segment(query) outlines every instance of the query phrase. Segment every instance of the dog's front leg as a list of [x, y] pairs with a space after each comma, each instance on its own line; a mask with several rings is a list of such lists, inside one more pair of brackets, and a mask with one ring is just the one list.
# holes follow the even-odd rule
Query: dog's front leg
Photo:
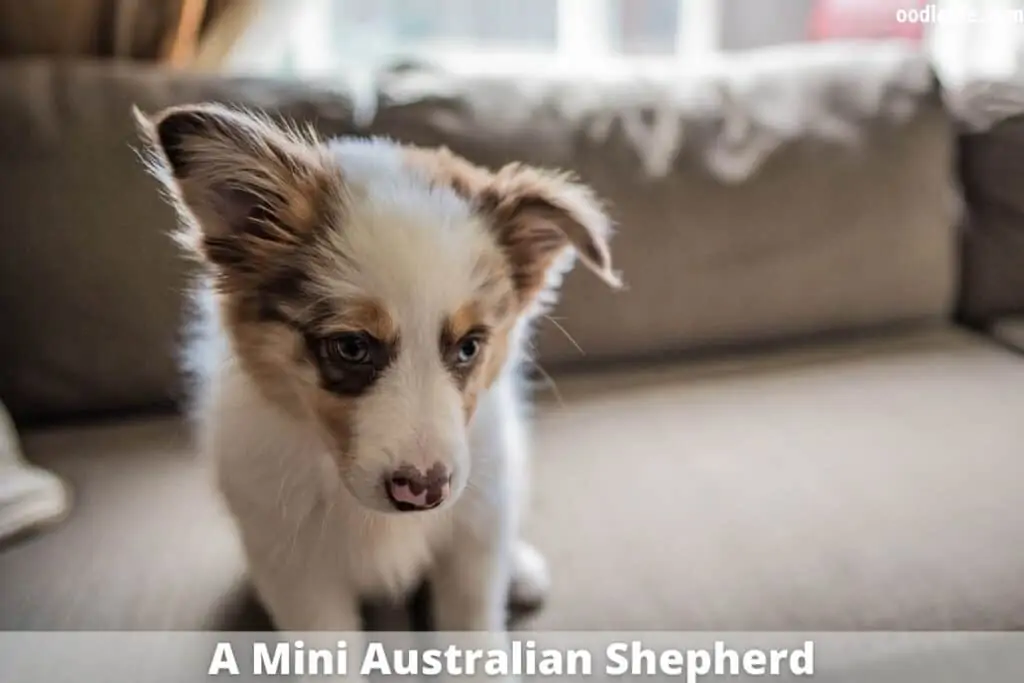
[[250, 572], [259, 597], [278, 630], [291, 633], [326, 632], [351, 634], [360, 631], [362, 626], [356, 596], [345, 589], [340, 582], [321, 579], [315, 571], [300, 572], [297, 567], [269, 566], [250, 563]]
[[[345, 674], [313, 676], [317, 680], [335, 682], [364, 680], [359, 672], [364, 646], [358, 594], [338, 571], [330, 560], [330, 553], [308, 527], [288, 531], [266, 524], [257, 535], [247, 526], [246, 544], [250, 575], [259, 598], [270, 615], [276, 629], [287, 634], [289, 639], [302, 640], [306, 652], [316, 649], [337, 650], [340, 640], [345, 640], [348, 666]], [[277, 540], [291, 536], [292, 540], [282, 546]]]
[[[462, 633], [455, 644], [461, 649], [508, 650], [507, 619], [507, 600], [509, 581], [510, 549], [509, 534], [498, 532], [485, 539], [468, 531], [457, 534], [453, 544], [440, 558], [430, 575], [433, 604], [434, 627], [437, 631]], [[457, 678], [475, 680], [515, 680], [510, 676], [485, 676], [484, 672], [478, 670], [473, 675], [463, 672]]]
[[289, 641], [302, 640], [304, 651], [322, 650], [333, 651], [339, 649], [339, 642], [344, 640], [347, 653], [346, 672], [331, 672], [319, 671], [307, 678], [299, 678], [303, 683], [314, 680], [332, 683], [361, 682], [365, 679], [360, 673], [364, 642], [361, 631], [362, 625], [356, 596], [345, 589], [344, 584], [327, 580], [314, 569], [299, 572], [297, 566], [290, 562], [275, 566], [250, 565], [250, 572], [260, 598], [278, 630], [287, 634]]
[[441, 556], [431, 575], [431, 586], [433, 593], [433, 613], [435, 629], [440, 631], [483, 632], [500, 633], [506, 630], [507, 596], [509, 581], [509, 545], [506, 538], [482, 540], [464, 536], [456, 540], [448, 552]]

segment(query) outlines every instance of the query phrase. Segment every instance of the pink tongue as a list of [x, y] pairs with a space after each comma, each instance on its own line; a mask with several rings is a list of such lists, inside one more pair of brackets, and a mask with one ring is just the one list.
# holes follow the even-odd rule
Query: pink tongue
[[419, 507], [427, 506], [427, 492], [425, 488], [417, 495], [413, 493], [408, 485], [393, 485], [391, 488], [391, 494], [396, 501], [405, 503]]

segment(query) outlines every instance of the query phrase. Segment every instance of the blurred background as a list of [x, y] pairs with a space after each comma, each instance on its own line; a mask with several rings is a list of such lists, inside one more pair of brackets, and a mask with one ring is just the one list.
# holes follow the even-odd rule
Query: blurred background
[[[42, 0], [31, 3], [5, 1], [0, 10], [0, 46], [6, 54], [69, 54], [160, 61], [175, 65], [301, 76], [312, 76], [386, 65], [390, 61], [413, 58], [466, 68], [483, 69], [538, 59], [592, 65], [614, 59], [707, 61], [737, 51], [811, 41], [900, 38], [915, 42], [930, 53], [947, 79], [963, 79], [968, 75], [1007, 76], [1020, 65], [1024, 5], [1018, 0], [581, 0], [329, 0]], [[909, 9], [927, 11], [925, 20], [898, 13]]]
[[539, 322], [532, 376], [536, 381], [534, 498], [525, 532], [549, 558], [555, 587], [544, 609], [518, 624], [541, 630], [999, 630], [1024, 628], [1024, 231], [1024, 4], [1018, 0], [56, 0], [0, 0], [0, 629], [267, 629], [249, 588], [242, 553], [189, 434], [180, 350], [193, 271], [168, 238], [176, 219], [141, 165], [130, 111], [209, 100], [247, 106], [313, 125], [325, 135], [376, 135], [452, 150], [490, 168], [516, 161], [571, 170], [605, 199], [618, 229], [612, 252], [629, 288], [614, 294], [584, 272], [568, 276], [558, 308]]

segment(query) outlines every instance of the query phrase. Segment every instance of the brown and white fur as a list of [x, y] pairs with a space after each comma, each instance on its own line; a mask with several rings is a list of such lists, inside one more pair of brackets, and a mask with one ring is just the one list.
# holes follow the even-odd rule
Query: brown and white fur
[[196, 404], [201, 449], [215, 461], [220, 488], [239, 529], [255, 586], [278, 629], [289, 631], [359, 631], [358, 599], [377, 594], [401, 595], [426, 576], [431, 583], [437, 630], [505, 632], [508, 594], [523, 601], [541, 599], [548, 578], [542, 557], [518, 539], [527, 450], [518, 374], [532, 320], [549, 305], [562, 276], [577, 258], [613, 286], [620, 284], [609, 259], [610, 222], [591, 192], [565, 175], [514, 164], [491, 173], [443, 149], [414, 148], [379, 139], [318, 140], [313, 134], [274, 124], [267, 117], [213, 105], [194, 105], [136, 117], [150, 148], [150, 168], [164, 185], [182, 219], [181, 243], [206, 266], [205, 300], [214, 332], [205, 351], [216, 355], [203, 371]]

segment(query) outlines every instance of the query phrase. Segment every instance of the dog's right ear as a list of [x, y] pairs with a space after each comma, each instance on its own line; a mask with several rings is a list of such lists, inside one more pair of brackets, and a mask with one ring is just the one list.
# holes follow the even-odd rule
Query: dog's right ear
[[324, 163], [315, 140], [272, 123], [269, 119], [217, 105], [204, 104], [169, 108], [150, 118], [135, 107], [133, 111], [139, 132], [150, 148], [149, 168], [170, 193], [186, 227], [179, 241], [214, 265], [256, 273], [270, 265], [266, 262], [302, 243], [317, 224], [324, 193], [341, 184], [333, 182], [331, 166]]

